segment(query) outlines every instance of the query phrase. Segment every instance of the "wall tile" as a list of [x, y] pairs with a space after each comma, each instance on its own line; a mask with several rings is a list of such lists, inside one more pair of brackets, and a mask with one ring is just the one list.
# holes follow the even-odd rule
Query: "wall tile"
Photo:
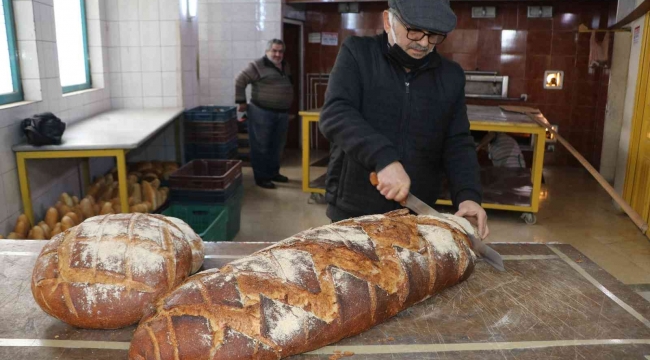
[[482, 54], [500, 54], [502, 51], [501, 47], [502, 39], [502, 31], [498, 30], [483, 30], [479, 32], [478, 39], [478, 52]]
[[[211, 60], [220, 59], [230, 59], [234, 58], [233, 49], [233, 42], [229, 41], [213, 41], [208, 43], [209, 57]], [[256, 45], [249, 45], [254, 47]], [[256, 42], [252, 42], [253, 44]]]
[[35, 40], [36, 36], [34, 18], [34, 8], [31, 1], [15, 1], [13, 4], [17, 40]]
[[122, 63], [121, 53], [121, 49], [119, 48], [107, 48], [109, 64], [108, 71], [112, 73], [117, 73], [122, 71], [121, 63]]
[[163, 106], [163, 98], [161, 97], [145, 97], [143, 103], [143, 107], [146, 108], [162, 108]]
[[178, 25], [178, 21], [160, 21], [161, 41], [161, 46], [174, 46], [179, 45], [180, 42], [179, 35], [180, 37]]
[[5, 206], [7, 212], [7, 216], [19, 212], [21, 208], [22, 202], [20, 198], [20, 194], [17, 171], [16, 169], [15, 169], [2, 174], [2, 180], [4, 187]]
[[231, 43], [233, 47], [232, 50], [232, 59], [248, 59], [256, 57], [260, 54], [259, 49], [257, 49], [257, 41], [240, 41]]
[[550, 55], [528, 55], [526, 58], [526, 79], [543, 79], [545, 70], [550, 70], [551, 59]]
[[576, 52], [577, 40], [577, 32], [554, 32], [552, 37], [551, 52], [552, 55], [564, 55], [575, 56]]
[[[0, 221], [4, 221], [8, 216], [8, 213], [6, 203], [4, 190], [4, 186], [2, 181], [0, 181]], [[2, 229], [0, 227], [0, 235], [3, 235]], [[5, 236], [8, 235], [7, 233]]]
[[122, 73], [113, 73], [111, 74], [110, 75], [110, 84], [111, 97], [122, 97], [123, 95]]
[[118, 0], [119, 16], [119, 21], [134, 21], [139, 20], [139, 5], [137, 0]]
[[[236, 26], [242, 26], [235, 23], [213, 22], [205, 24], [201, 24], [200, 27], [207, 28], [208, 30], [208, 41], [214, 41], [233, 40], [233, 33]], [[246, 25], [251, 23], [244, 23], [246, 27]]]
[[140, 42], [142, 46], [161, 46], [161, 33], [160, 26], [158, 21], [141, 21], [140, 24]]
[[[213, 22], [222, 23], [222, 22], [229, 23], [234, 21], [232, 15], [237, 4], [231, 3], [210, 3], [209, 6], [209, 22]], [[248, 21], [255, 21], [254, 14], [253, 12], [253, 17]]]
[[121, 66], [122, 72], [141, 72], [141, 48], [137, 47], [130, 47], [126, 48], [124, 47], [120, 49], [121, 51]]
[[141, 67], [143, 71], [148, 72], [158, 72], [162, 71], [162, 62], [161, 47], [143, 47], [141, 51], [142, 55], [141, 61], [142, 61]]
[[167, 97], [163, 97], [163, 107], [169, 108], [170, 107], [175, 107], [179, 106], [177, 97], [173, 96], [169, 97], [165, 96]]
[[530, 30], [527, 35], [527, 54], [532, 55], [545, 55], [550, 54], [551, 49], [551, 45], [552, 33], [549, 31], [536, 31]]
[[160, 97], [163, 95], [162, 86], [162, 72], [146, 72], [142, 74], [143, 90], [143, 97]]
[[162, 72], [162, 81], [163, 97], [174, 97], [179, 94], [177, 80], [177, 72]]
[[180, 3], [175, 0], [159, 0], [160, 20], [176, 20], [180, 19]]
[[257, 15], [259, 10], [258, 9], [258, 5], [254, 3], [233, 3], [230, 12], [231, 21], [237, 23], [235, 22], [257, 21], [257, 17], [262, 15]]
[[115, 47], [120, 46], [120, 23], [116, 21], [110, 21], [106, 23], [108, 28], [108, 33], [107, 46], [111, 47]]
[[140, 46], [140, 22], [136, 21], [125, 21], [119, 23], [120, 29], [120, 46], [125, 47], [135, 47]]
[[500, 71], [502, 75], [510, 76], [512, 78], [526, 78], [526, 58], [524, 55], [508, 54], [504, 54], [500, 56]]
[[143, 93], [142, 73], [133, 73], [125, 74], [122, 79], [123, 87], [123, 93], [124, 97], [142, 97]]
[[132, 98], [124, 98], [124, 108], [129, 109], [142, 109], [143, 107], [143, 98], [141, 97], [136, 97]]
[[177, 58], [178, 56], [177, 51], [178, 53], [178, 47], [161, 47], [162, 71], [168, 72], [169, 71], [179, 71], [180, 69], [179, 63]]
[[31, 40], [29, 41], [18, 41], [18, 47], [20, 59], [20, 64], [21, 70], [20, 74], [23, 79], [37, 79], [40, 77], [39, 72], [38, 50], [36, 41]]
[[139, 8], [139, 20], [159, 20], [159, 0], [137, 0]]
[[527, 35], [527, 31], [503, 30], [501, 33], [501, 52], [509, 54], [526, 54]]
[[106, 11], [106, 20], [109, 21], [116, 21], [120, 20], [119, 7], [119, 1], [117, 0], [101, 0], [105, 5], [104, 4]]

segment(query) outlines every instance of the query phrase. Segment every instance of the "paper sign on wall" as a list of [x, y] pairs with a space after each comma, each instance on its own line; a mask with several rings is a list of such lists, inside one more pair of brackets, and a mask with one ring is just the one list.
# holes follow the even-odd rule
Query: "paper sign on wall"
[[327, 32], [323, 32], [322, 35], [322, 45], [329, 46], [337, 46], [338, 44], [338, 33]]
[[313, 33], [309, 33], [308, 36], [308, 42], [311, 43], [321, 43], [321, 34], [320, 32], [317, 32]]
[[638, 25], [634, 28], [633, 35], [633, 44], [637, 44], [639, 42], [640, 38], [640, 25]]

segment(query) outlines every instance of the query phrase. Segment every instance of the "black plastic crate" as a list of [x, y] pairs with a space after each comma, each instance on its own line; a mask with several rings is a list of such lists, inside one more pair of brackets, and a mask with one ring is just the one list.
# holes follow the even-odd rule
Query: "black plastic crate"
[[241, 175], [236, 178], [227, 186], [222, 190], [196, 190], [174, 189], [170, 189], [170, 204], [177, 203], [204, 203], [223, 204], [235, 195], [239, 187], [243, 185], [242, 177]]
[[236, 118], [236, 107], [232, 106], [199, 106], [184, 112], [184, 117], [185, 121], [196, 122], [226, 122]]
[[241, 176], [241, 161], [235, 160], [193, 160], [179, 169], [170, 176], [169, 185], [170, 189], [195, 190], [222, 190], [234, 181], [236, 178]]
[[196, 144], [229, 143], [237, 139], [237, 133], [235, 132], [226, 133], [208, 132], [185, 132], [185, 142], [188, 143]]

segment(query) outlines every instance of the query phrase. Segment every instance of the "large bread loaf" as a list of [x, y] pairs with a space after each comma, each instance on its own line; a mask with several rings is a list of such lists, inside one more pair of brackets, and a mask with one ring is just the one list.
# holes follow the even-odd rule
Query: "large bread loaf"
[[465, 232], [474, 230], [463, 218], [410, 216], [404, 210], [387, 214], [357, 218], [305, 231], [281, 242], [216, 270], [208, 270], [195, 275], [158, 302], [156, 312], [143, 318], [132, 340], [129, 356], [131, 360], [168, 359], [219, 360], [232, 359], [277, 359], [312, 350], [360, 333], [442, 290], [467, 278], [474, 267], [475, 256]]
[[164, 294], [179, 284], [189, 276], [193, 261], [191, 247], [182, 230], [167, 220], [144, 214], [119, 214], [93, 217], [55, 237], [43, 248], [38, 258], [33, 272], [31, 288], [35, 300], [45, 312], [69, 324], [84, 328], [107, 329], [117, 328], [137, 323], [142, 317], [146, 308], [150, 306]]
[[191, 248], [192, 254], [192, 266], [191, 273], [197, 272], [201, 267], [203, 263], [205, 255], [204, 254], [204, 245], [200, 236], [194, 232], [194, 230], [186, 223], [182, 220], [177, 218], [164, 216], [157, 214], [152, 214], [150, 215], [177, 226], [182, 231]]

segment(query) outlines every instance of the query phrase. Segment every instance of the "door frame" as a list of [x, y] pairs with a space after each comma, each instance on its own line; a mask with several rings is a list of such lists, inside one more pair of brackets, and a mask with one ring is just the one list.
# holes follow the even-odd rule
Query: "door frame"
[[642, 138], [643, 121], [644, 113], [650, 105], [650, 93], [648, 90], [650, 87], [650, 13], [646, 13], [644, 21], [644, 28], [641, 40], [642, 41], [639, 59], [640, 63], [639, 73], [636, 86], [633, 117], [632, 118], [630, 139], [628, 153], [626, 172], [623, 190], [624, 199], [631, 204], [634, 196], [634, 189], [637, 166], [639, 160], [640, 142]]
[[[304, 21], [296, 20], [295, 19], [283, 18], [283, 24], [286, 23], [294, 25], [298, 25], [300, 28], [300, 41], [299, 56], [300, 60], [299, 77], [300, 78], [299, 87], [300, 94], [299, 99], [299, 111], [304, 110], [304, 74]], [[283, 36], [284, 39], [284, 33]]]

